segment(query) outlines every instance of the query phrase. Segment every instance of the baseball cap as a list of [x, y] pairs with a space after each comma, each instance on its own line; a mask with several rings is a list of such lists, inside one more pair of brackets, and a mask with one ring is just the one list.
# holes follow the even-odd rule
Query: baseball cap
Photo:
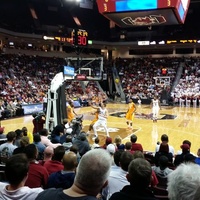
[[6, 127], [0, 127], [0, 133], [1, 135], [4, 131], [4, 128]]
[[113, 155], [115, 153], [116, 149], [115, 145], [113, 144], [109, 144], [106, 149], [109, 153]]
[[191, 147], [187, 144], [183, 144], [179, 147], [184, 150], [189, 150], [190, 148]]

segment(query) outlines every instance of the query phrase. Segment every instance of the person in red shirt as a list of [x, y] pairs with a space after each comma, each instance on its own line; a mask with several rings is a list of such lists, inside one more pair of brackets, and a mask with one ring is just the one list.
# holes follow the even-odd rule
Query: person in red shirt
[[45, 118], [44, 114], [40, 113], [42, 114], [33, 115], [34, 119], [32, 121], [34, 127], [33, 128], [33, 134], [39, 133], [44, 127], [43, 127], [45, 123]]
[[28, 159], [30, 164], [29, 166], [28, 177], [25, 183], [25, 186], [27, 186], [31, 188], [42, 187], [42, 188], [46, 188], [49, 175], [48, 172], [45, 167], [42, 166], [36, 159], [38, 156], [38, 151], [36, 146], [34, 145], [36, 144], [30, 144], [25, 147], [24, 152], [26, 155]]
[[49, 174], [49, 175], [55, 172], [60, 171], [64, 169], [64, 167], [62, 163], [62, 160], [65, 153], [65, 149], [64, 146], [59, 146], [54, 149], [54, 154], [52, 158], [52, 160], [46, 161], [43, 166], [46, 168]]
[[130, 140], [132, 144], [131, 152], [132, 151], [139, 151], [143, 152], [143, 148], [141, 144], [140, 143], [136, 143], [137, 139], [137, 136], [134, 134], [132, 134], [130, 138]]

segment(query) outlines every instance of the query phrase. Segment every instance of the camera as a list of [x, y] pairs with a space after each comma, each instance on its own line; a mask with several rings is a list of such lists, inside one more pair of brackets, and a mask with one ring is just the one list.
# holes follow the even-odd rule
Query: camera
[[36, 113], [32, 114], [32, 115], [35, 120], [39, 120], [43, 117], [45, 117], [45, 116], [44, 112], [38, 112], [40, 113]]

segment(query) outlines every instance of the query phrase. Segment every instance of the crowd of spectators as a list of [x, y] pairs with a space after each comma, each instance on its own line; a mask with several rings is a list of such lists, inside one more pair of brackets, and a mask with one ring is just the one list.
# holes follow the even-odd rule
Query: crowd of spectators
[[[169, 91], [171, 87], [175, 78], [176, 73], [180, 63], [182, 59], [180, 58], [154, 58], [146, 57], [148, 58], [143, 58], [123, 59], [119, 58], [115, 60], [115, 65], [118, 71], [121, 81], [123, 90], [125, 94], [135, 99], [138, 95], [142, 99], [146, 99], [151, 98], [155, 95], [160, 94], [164, 87]], [[159, 77], [163, 77], [163, 79], [158, 79]], [[170, 77], [170, 81], [168, 81], [168, 77]], [[166, 81], [164, 77], [167, 77]]]
[[[47, 57], [7, 54], [0, 54], [0, 79], [1, 99], [3, 100], [4, 114], [4, 118], [17, 115], [23, 115], [22, 110], [18, 113], [17, 109], [23, 104], [42, 103], [47, 92], [51, 81], [55, 74], [61, 71], [64, 64], [65, 64], [65, 60], [61, 58], [51, 58]], [[116, 66], [123, 90], [127, 98], [151, 99], [155, 94], [158, 95], [165, 89], [170, 93], [178, 69], [184, 58], [172, 58], [168, 57], [164, 58], [155, 58], [147, 57], [145, 58], [139, 58], [127, 59], [117, 58], [111, 62], [104, 60], [104, 71], [109, 78], [113, 72], [111, 70], [112, 66]], [[199, 57], [193, 57], [184, 59], [185, 66], [181, 78], [176, 87], [171, 94], [172, 100], [176, 103], [182, 105], [198, 104], [200, 95], [199, 90], [199, 76], [200, 72]], [[107, 99], [107, 95], [111, 98], [115, 91], [108, 91], [102, 92], [96, 84], [95, 81], [89, 81], [84, 87], [79, 81], [66, 81], [66, 94], [68, 98], [80, 101], [81, 105], [85, 106], [91, 101], [98, 96], [102, 96], [103, 100]], [[95, 76], [99, 73], [97, 69]], [[84, 65], [84, 60], [80, 62]], [[92, 63], [90, 65], [92, 66], [96, 63]], [[162, 80], [158, 78], [162, 76]], [[100, 62], [99, 60], [94, 62]], [[94, 69], [92, 73], [96, 71]]]
[[200, 60], [197, 56], [197, 58], [192, 58], [192, 57], [186, 59], [185, 65], [183, 68], [183, 72], [181, 78], [179, 82], [175, 88], [171, 95], [172, 95], [173, 98], [175, 103], [181, 106], [185, 106], [190, 107], [191, 105], [195, 107], [198, 105], [199, 105], [200, 93], [200, 83], [199, 85], [200, 77]]
[[[89, 144], [87, 138], [86, 133], [81, 132], [79, 136], [75, 138], [66, 136], [66, 140], [65, 145], [61, 143], [53, 144], [47, 136], [45, 128], [38, 134], [34, 134], [34, 142], [29, 142], [29, 137], [23, 134], [22, 130], [11, 131], [6, 135], [7, 141], [0, 145], [0, 153], [1, 165], [5, 167], [5, 180], [0, 175], [0, 197], [19, 198], [20, 194], [22, 199], [48, 199], [52, 194], [56, 200], [61, 196], [70, 196], [75, 193], [66, 193], [70, 190], [74, 190], [77, 181], [81, 181], [86, 191], [83, 196], [87, 195], [92, 196], [90, 200], [99, 199], [125, 199], [130, 198], [154, 200], [158, 199], [168, 199], [172, 200], [177, 199], [177, 195], [184, 196], [185, 192], [191, 190], [192, 184], [194, 190], [199, 189], [197, 185], [190, 182], [198, 183], [199, 178], [197, 174], [192, 172], [192, 169], [199, 169], [199, 158], [195, 156], [190, 152], [191, 142], [185, 139], [181, 145], [181, 152], [174, 153], [174, 148], [170, 145], [168, 136], [164, 133], [161, 137], [161, 142], [155, 145], [155, 152], [150, 153], [143, 150], [142, 144], [137, 143], [137, 136], [132, 134], [129, 141], [123, 144], [120, 136], [116, 136], [113, 142], [111, 138], [107, 137], [104, 145], [100, 146], [98, 138], [94, 141], [94, 144]], [[178, 188], [176, 182], [179, 178], [184, 182], [188, 181], [184, 190], [177, 192]], [[190, 172], [191, 181], [186, 180], [185, 174]], [[41, 152], [41, 146], [38, 145], [38, 140], [45, 147]], [[195, 192], [191, 193], [189, 191], [188, 195], [200, 195]], [[100, 183], [100, 175], [104, 182]], [[16, 135], [19, 136], [16, 143]], [[176, 190], [172, 189], [176, 184]], [[98, 183], [102, 187], [97, 187]], [[83, 189], [82, 185], [77, 185]], [[180, 188], [184, 187], [182, 183]]]

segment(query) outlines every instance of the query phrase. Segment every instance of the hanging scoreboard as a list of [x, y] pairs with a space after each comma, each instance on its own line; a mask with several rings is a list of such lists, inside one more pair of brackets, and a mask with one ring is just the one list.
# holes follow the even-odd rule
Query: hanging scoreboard
[[177, 24], [183, 24], [185, 20], [188, 11], [190, 0], [97, 0], [98, 8], [100, 13], [109, 19], [114, 22], [119, 26], [124, 28], [138, 26], [166, 25]]

